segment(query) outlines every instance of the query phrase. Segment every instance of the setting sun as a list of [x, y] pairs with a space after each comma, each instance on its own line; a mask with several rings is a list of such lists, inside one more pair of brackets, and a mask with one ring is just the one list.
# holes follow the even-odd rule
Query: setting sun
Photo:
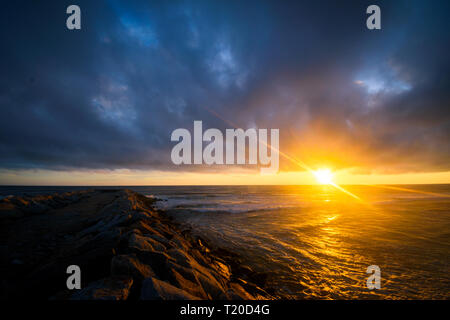
[[317, 180], [320, 184], [331, 184], [334, 182], [332, 181], [333, 175], [329, 169], [320, 169], [313, 172]]

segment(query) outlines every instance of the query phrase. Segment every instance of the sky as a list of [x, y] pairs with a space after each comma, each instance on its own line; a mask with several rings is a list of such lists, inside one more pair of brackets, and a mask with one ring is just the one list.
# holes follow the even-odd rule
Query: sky
[[[280, 129], [279, 148], [281, 152], [302, 161], [313, 169], [328, 168], [335, 172], [337, 181], [344, 184], [399, 183], [450, 183], [450, 96], [449, 21], [450, 1], [438, 1], [226, 1], [18, 1], [3, 3], [0, 15], [0, 112], [0, 185], [151, 185], [182, 184], [310, 184], [315, 182], [311, 174], [281, 155], [279, 174], [263, 176], [257, 166], [173, 165], [170, 155], [175, 143], [170, 140], [171, 133], [178, 128], [192, 129], [194, 120], [202, 120], [204, 128], [226, 129], [230, 127]], [[373, 3], [381, 7], [381, 30], [368, 30], [366, 8]], [[81, 8], [81, 30], [68, 30], [66, 8], [75, 3]]]

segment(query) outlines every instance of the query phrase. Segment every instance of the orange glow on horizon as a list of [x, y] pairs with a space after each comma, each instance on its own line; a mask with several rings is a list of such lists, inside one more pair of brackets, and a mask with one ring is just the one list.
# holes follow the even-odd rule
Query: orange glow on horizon
[[[315, 185], [319, 184], [313, 174], [309, 171], [298, 171], [282, 172], [272, 175], [262, 175], [257, 171], [239, 169], [220, 172], [191, 172], [144, 170], [118, 169], [114, 170], [82, 170], [70, 171], [36, 170], [0, 170], [0, 185], [83, 186], [135, 186], [168, 185]], [[342, 186], [347, 185], [394, 185], [423, 184], [450, 184], [450, 172], [409, 173], [391, 174], [356, 174], [348, 170], [338, 170], [333, 172], [333, 179], [336, 185]]]

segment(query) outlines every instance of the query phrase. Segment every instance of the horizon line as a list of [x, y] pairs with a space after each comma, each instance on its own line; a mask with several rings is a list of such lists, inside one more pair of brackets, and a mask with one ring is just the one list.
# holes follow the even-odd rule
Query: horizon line
[[[201, 185], [189, 184], [155, 185], [4, 185], [0, 184], [0, 187], [100, 187], [98, 188], [105, 187], [175, 187], [179, 186], [181, 187], [185, 186], [187, 187], [192, 186], [190, 187], [221, 186], [327, 186], [320, 184], [205, 184]], [[341, 183], [338, 185], [353, 186], [357, 186], [396, 185], [449, 185], [450, 181], [446, 183], [391, 183], [359, 184], [349, 184]]]

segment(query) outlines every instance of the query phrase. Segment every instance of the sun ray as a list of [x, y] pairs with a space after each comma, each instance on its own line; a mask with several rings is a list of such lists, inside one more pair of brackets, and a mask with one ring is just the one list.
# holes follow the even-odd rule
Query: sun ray
[[[261, 141], [263, 143], [269, 148], [278, 152], [281, 156], [311, 173], [311, 174], [315, 175], [315, 171], [304, 162], [283, 152], [269, 144]], [[330, 185], [334, 187], [346, 194], [363, 203], [367, 205], [368, 204], [359, 197], [347, 190], [342, 187], [331, 181]], [[229, 125], [235, 128], [239, 128], [239, 126], [228, 120], [223, 117], [215, 111], [209, 108], [203, 107], [209, 112]]]
[[378, 188], [389, 189], [394, 190], [403, 191], [420, 194], [430, 195], [438, 197], [441, 197], [450, 198], [450, 195], [446, 194], [431, 192], [424, 191], [406, 188], [393, 186], [381, 185], [367, 185], [369, 186]]
[[331, 185], [343, 192], [352, 197], [360, 201], [362, 201], [362, 199], [356, 195], [347, 190], [340, 186], [335, 183], [332, 182]]

